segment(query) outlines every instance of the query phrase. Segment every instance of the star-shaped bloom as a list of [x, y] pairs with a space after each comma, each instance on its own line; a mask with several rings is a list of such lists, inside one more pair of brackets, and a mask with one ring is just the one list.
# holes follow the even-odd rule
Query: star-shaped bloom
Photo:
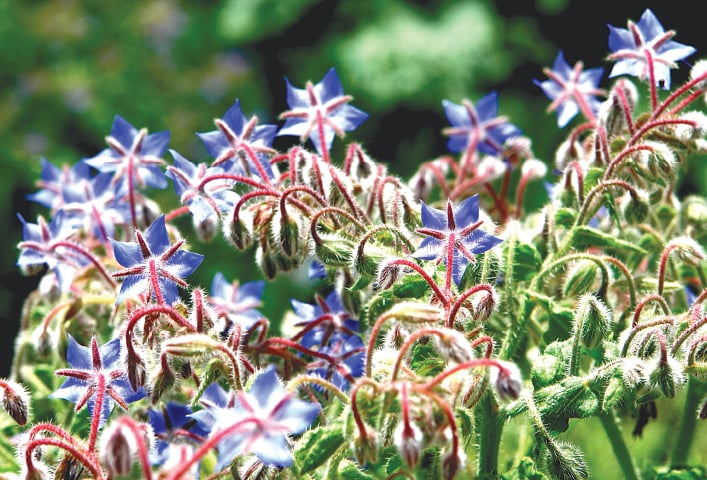
[[245, 330], [249, 329], [255, 322], [264, 316], [256, 309], [262, 305], [262, 298], [265, 282], [259, 281], [247, 282], [241, 285], [237, 281], [229, 282], [221, 272], [217, 272], [213, 278], [209, 302], [218, 316], [227, 322], [225, 332], [229, 331], [233, 324], [238, 324]]
[[564, 127], [581, 110], [587, 119], [593, 119], [602, 102], [596, 97], [605, 94], [602, 90], [598, 88], [603, 72], [602, 68], [583, 70], [583, 62], [577, 62], [572, 69], [566, 61], [561, 50], [556, 57], [552, 70], [546, 68], [542, 70], [549, 79], [544, 81], [534, 81], [552, 101], [548, 108], [550, 112], [557, 111], [558, 117], [558, 127]]
[[258, 118], [254, 115], [248, 120], [241, 110], [239, 98], [224, 114], [223, 118], [214, 120], [217, 130], [197, 134], [214, 160], [212, 166], [223, 165], [229, 172], [232, 167], [248, 176], [253, 175], [257, 176], [264, 180], [272, 179], [274, 175], [274, 170], [268, 158], [276, 152], [271, 146], [277, 131], [277, 125], [258, 125]]
[[180, 202], [188, 207], [195, 220], [199, 224], [210, 218], [218, 219], [222, 212], [232, 209], [240, 197], [231, 189], [236, 181], [220, 177], [226, 172], [220, 167], [208, 167], [203, 163], [196, 165], [185, 158], [174, 150], [169, 150], [174, 158], [174, 164], [168, 167], [166, 176], [173, 180], [176, 193], [180, 196]]
[[358, 321], [352, 318], [350, 313], [346, 310], [337, 292], [333, 290], [326, 298], [316, 297], [317, 305], [304, 303], [294, 299], [290, 300], [295, 314], [299, 320], [295, 325], [303, 327], [293, 340], [299, 340], [302, 345], [308, 348], [318, 348], [328, 344], [330, 336], [335, 332], [340, 332], [350, 335], [358, 331]]
[[63, 204], [60, 210], [66, 213], [67, 220], [70, 224], [89, 232], [102, 242], [107, 242], [109, 238], [113, 236], [115, 225], [127, 225], [130, 220], [130, 212], [127, 203], [122, 200], [125, 193], [125, 184], [113, 184], [112, 175], [106, 172], [65, 185], [63, 189]]
[[76, 404], [75, 410], [78, 411], [87, 404], [89, 412], [92, 417], [97, 404], [100, 400], [100, 425], [104, 424], [111, 412], [115, 403], [127, 411], [127, 404], [145, 397], [147, 392], [142, 388], [135, 392], [129, 384], [124, 365], [120, 357], [121, 343], [118, 337], [99, 347], [97, 339], [93, 337], [89, 347], [78, 344], [70, 334], [66, 357], [69, 367], [56, 370], [57, 375], [69, 377], [50, 397], [65, 399]]
[[89, 259], [82, 253], [82, 249], [76, 244], [70, 240], [76, 230], [65, 221], [65, 214], [60, 209], [48, 225], [42, 216], [38, 216], [38, 224], [26, 222], [22, 216], [18, 216], [23, 225], [23, 240], [17, 245], [21, 251], [16, 265], [31, 271], [46, 264], [54, 272], [61, 291], [65, 293], [69, 290], [76, 270], [85, 266], [89, 263]]
[[189, 406], [171, 401], [159, 411], [152, 409], [147, 409], [148, 420], [156, 439], [150, 454], [150, 462], [154, 465], [162, 465], [166, 463], [170, 455], [170, 443], [186, 442], [192, 444], [199, 443], [209, 434], [190, 416], [193, 412]]
[[[502, 240], [479, 229], [482, 222], [479, 218], [479, 198], [477, 194], [466, 199], [455, 208], [449, 200], [445, 211], [432, 208], [423, 202], [421, 213], [423, 227], [415, 230], [419, 233], [426, 236], [412, 256], [420, 259], [442, 261], [447, 267], [452, 269], [452, 277], [457, 285], [460, 284], [465, 268], [469, 261], [474, 259], [474, 254], [482, 253], [499, 244]], [[451, 266], [447, 263], [450, 256], [452, 260]]]
[[646, 9], [637, 24], [629, 20], [627, 29], [618, 28], [608, 25], [609, 31], [609, 48], [611, 52], [607, 59], [616, 61], [609, 76], [630, 75], [644, 79], [649, 78], [649, 72], [652, 67], [654, 73], [655, 86], [670, 90], [670, 69], [678, 67], [676, 63], [695, 53], [695, 48], [671, 40], [675, 33], [672, 29], [666, 32], [654, 13], [650, 9]]
[[160, 303], [173, 304], [178, 298], [178, 286], [186, 289], [187, 285], [183, 279], [193, 273], [203, 260], [203, 255], [179, 249], [185, 244], [183, 239], [171, 245], [165, 222], [165, 218], [163, 214], [143, 233], [139, 231], [135, 232], [137, 243], [116, 241], [111, 238], [115, 257], [119, 264], [127, 268], [113, 273], [114, 277], [124, 279], [116, 303], [120, 303], [126, 298], [145, 294], [156, 299]]
[[258, 457], [263, 463], [279, 467], [288, 467], [292, 465], [293, 459], [289, 446], [289, 435], [302, 433], [309, 427], [320, 410], [318, 405], [300, 400], [284, 389], [273, 366], [270, 366], [258, 374], [248, 392], [237, 392], [232, 407], [225, 407], [206, 404], [204, 409], [191, 415], [210, 431], [210, 438], [216, 440], [218, 452], [217, 470], [222, 470], [238, 455], [251, 453]]
[[304, 89], [294, 88], [287, 79], [287, 101], [290, 109], [279, 116], [287, 121], [276, 135], [295, 135], [300, 137], [300, 141], [304, 142], [308, 138], [312, 141], [317, 151], [321, 154], [330, 149], [335, 135], [343, 137], [345, 132], [354, 130], [368, 117], [366, 113], [348, 104], [354, 98], [349, 95], [345, 95], [342, 86], [334, 68], [331, 68], [319, 83], [315, 85], [308, 81]]
[[89, 165], [83, 162], [79, 162], [70, 167], [69, 165], [63, 165], [61, 168], [56, 166], [44, 158], [42, 158], [40, 179], [37, 183], [41, 190], [27, 196], [28, 199], [51, 209], [52, 212], [56, 212], [64, 203], [64, 191], [67, 186], [73, 185], [90, 178], [90, 169]]
[[146, 129], [138, 130], [122, 117], [116, 114], [112, 127], [110, 135], [106, 137], [106, 142], [109, 146], [94, 157], [83, 159], [86, 163], [102, 172], [113, 172], [113, 178], [115, 182], [131, 180], [132, 185], [151, 186], [158, 188], [165, 188], [168, 184], [161, 167], [165, 163], [161, 158], [166, 150], [170, 137], [170, 133], [165, 131], [148, 134]]
[[459, 152], [466, 151], [470, 146], [484, 153], [497, 156], [502, 153], [505, 142], [510, 138], [521, 135], [520, 129], [507, 121], [506, 117], [498, 116], [498, 94], [494, 91], [484, 96], [474, 105], [468, 100], [463, 100], [461, 106], [448, 100], [443, 100], [442, 104], [451, 127], [445, 128], [442, 133], [450, 137], [447, 146], [451, 152]]
[[365, 347], [359, 335], [335, 332], [330, 336], [327, 344], [317, 350], [330, 358], [326, 359], [318, 357], [307, 365], [307, 370], [311, 373], [327, 380], [341, 390], [346, 390], [353, 380], [363, 375], [364, 371], [364, 361]]

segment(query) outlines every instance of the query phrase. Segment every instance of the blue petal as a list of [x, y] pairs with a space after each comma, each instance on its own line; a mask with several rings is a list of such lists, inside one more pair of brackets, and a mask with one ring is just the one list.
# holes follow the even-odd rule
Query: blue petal
[[144, 233], [145, 239], [148, 245], [152, 255], [160, 255], [169, 249], [171, 245], [168, 233], [165, 224], [165, 216], [163, 214], [152, 223]]
[[138, 130], [129, 123], [129, 122], [119, 115], [115, 115], [113, 124], [111, 130], [111, 136], [117, 140], [121, 145], [127, 149], [131, 147], [135, 137], [138, 133]]
[[161, 131], [146, 135], [144, 139], [141, 148], [141, 153], [144, 155], [152, 155], [158, 157], [162, 157], [168, 146], [170, 139], [170, 131]]
[[457, 232], [473, 224], [479, 220], [479, 195], [474, 195], [467, 198], [460, 203], [457, 207], [453, 209]]
[[426, 228], [443, 231], [448, 228], [447, 212], [430, 207], [423, 201], [421, 204], [421, 219], [424, 227]]
[[69, 365], [72, 369], [85, 370], [89, 371], [93, 370], [93, 365], [90, 347], [83, 346], [76, 342], [72, 335], [68, 333], [68, 342], [66, 358]]
[[327, 101], [344, 95], [343, 87], [334, 68], [330, 68], [321, 81], [314, 86], [314, 91], [315, 93], [322, 103], [326, 103]]
[[117, 241], [113, 239], [109, 239], [112, 245], [115, 258], [118, 263], [124, 267], [132, 267], [141, 264], [144, 260], [140, 247], [136, 243]]

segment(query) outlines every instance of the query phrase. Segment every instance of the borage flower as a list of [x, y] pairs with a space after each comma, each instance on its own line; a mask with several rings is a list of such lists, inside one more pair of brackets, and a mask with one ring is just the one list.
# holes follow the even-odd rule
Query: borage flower
[[475, 105], [468, 100], [463, 100], [461, 106], [448, 100], [443, 100], [442, 104], [451, 126], [443, 130], [444, 134], [450, 137], [447, 146], [451, 152], [458, 152], [478, 150], [489, 155], [500, 156], [507, 140], [521, 135], [520, 129], [507, 121], [506, 117], [498, 116], [498, 96], [497, 92], [492, 92], [481, 98]]
[[240, 325], [244, 330], [248, 330], [258, 320], [264, 316], [256, 309], [262, 305], [262, 298], [265, 282], [259, 281], [247, 282], [241, 285], [237, 281], [229, 282], [221, 272], [217, 272], [212, 280], [211, 295], [208, 300], [218, 317], [223, 319], [226, 324], [223, 328], [218, 328], [220, 332], [226, 333], [231, 330], [234, 324]]
[[676, 42], [670, 39], [675, 35], [675, 31], [671, 30], [666, 32], [657, 18], [650, 9], [646, 9], [637, 24], [632, 21], [628, 20], [628, 29], [618, 28], [608, 25], [609, 31], [609, 48], [612, 52], [607, 59], [616, 61], [609, 76], [630, 75], [645, 79], [653, 77], [655, 86], [665, 89], [670, 89], [670, 68], [677, 68], [676, 62], [684, 59], [695, 52], [696, 48]]
[[48, 208], [54, 213], [64, 204], [64, 189], [68, 186], [80, 183], [82, 181], [90, 178], [90, 166], [83, 162], [76, 163], [72, 166], [64, 165], [61, 167], [56, 166], [44, 158], [42, 158], [40, 179], [36, 184], [41, 188], [36, 192], [28, 195], [27, 198]]
[[287, 121], [276, 135], [298, 135], [302, 143], [309, 138], [319, 153], [328, 159], [328, 152], [335, 136], [344, 137], [345, 132], [354, 130], [367, 118], [368, 114], [348, 104], [353, 98], [349, 95], [345, 95], [342, 86], [334, 68], [331, 68], [319, 83], [315, 85], [308, 81], [304, 90], [293, 87], [287, 79], [287, 102], [290, 109], [279, 116]]
[[78, 344], [70, 334], [66, 357], [69, 367], [56, 370], [57, 375], [69, 377], [50, 397], [65, 399], [76, 404], [76, 412], [87, 405], [91, 417], [95, 415], [95, 409], [99, 407], [99, 426], [104, 424], [116, 403], [123, 409], [127, 411], [127, 404], [145, 397], [147, 392], [142, 388], [135, 391], [130, 386], [120, 354], [121, 346], [119, 337], [114, 339], [99, 347], [97, 339], [93, 337], [89, 348]]
[[126, 298], [143, 294], [153, 297], [160, 303], [173, 304], [178, 298], [178, 286], [186, 289], [187, 285], [183, 279], [193, 273], [203, 260], [203, 255], [191, 252], [180, 250], [185, 241], [181, 240], [171, 245], [165, 222], [165, 218], [163, 214], [143, 233], [139, 231], [135, 232], [137, 243], [116, 241], [111, 239], [117, 263], [127, 268], [113, 273], [113, 277], [124, 279], [116, 303], [120, 303]]
[[311, 373], [329, 381], [336, 387], [343, 391], [347, 390], [350, 382], [364, 374], [365, 347], [359, 335], [334, 332], [330, 337], [327, 344], [317, 349], [319, 353], [327, 355], [330, 359], [317, 358], [307, 365], [307, 370]]
[[442, 261], [452, 273], [455, 284], [459, 285], [468, 261], [474, 259], [474, 254], [482, 253], [499, 244], [502, 240], [479, 229], [483, 221], [479, 220], [479, 198], [477, 194], [466, 199], [454, 209], [451, 200], [447, 202], [446, 211], [434, 209], [422, 202], [421, 216], [423, 227], [415, 230], [419, 233], [426, 236], [412, 256], [424, 260], [431, 260]]
[[152, 409], [147, 410], [148, 419], [156, 439], [153, 448], [150, 453], [150, 461], [152, 465], [163, 465], [169, 462], [171, 443], [187, 443], [190, 447], [200, 443], [209, 434], [190, 416], [193, 412], [189, 406], [170, 401], [160, 411]]
[[572, 69], [566, 61], [561, 50], [556, 57], [552, 70], [546, 68], [542, 70], [549, 79], [544, 81], [533, 80], [552, 101], [547, 110], [550, 112], [557, 111], [558, 117], [558, 127], [564, 127], [580, 110], [588, 120], [593, 120], [602, 102], [596, 97], [605, 93], [598, 88], [604, 69], [598, 68], [583, 70], [582, 62], [576, 62]]
[[304, 328], [293, 338], [308, 348], [316, 348], [327, 345], [330, 337], [335, 331], [350, 335], [358, 331], [358, 323], [345, 308], [337, 292], [333, 290], [325, 299], [317, 295], [315, 305], [309, 304], [292, 299], [291, 304], [298, 321], [294, 324]]
[[271, 148], [277, 129], [277, 125], [258, 125], [258, 118], [254, 115], [248, 121], [241, 109], [238, 98], [221, 119], [214, 120], [217, 130], [197, 134], [204, 144], [211, 156], [215, 158], [213, 166], [224, 164], [226, 170], [235, 162], [246, 175], [256, 174], [263, 180], [268, 180], [274, 178], [274, 172], [268, 157], [276, 152]]
[[224, 407], [207, 404], [204, 409], [191, 415], [210, 431], [209, 440], [217, 445], [218, 452], [217, 471], [223, 470], [237, 455], [252, 453], [266, 464], [281, 467], [292, 466], [293, 460], [289, 445], [288, 435], [303, 433], [310, 425], [320, 410], [319, 406], [296, 398], [284, 389], [272, 365], [257, 375], [249, 392], [237, 392], [233, 407]]

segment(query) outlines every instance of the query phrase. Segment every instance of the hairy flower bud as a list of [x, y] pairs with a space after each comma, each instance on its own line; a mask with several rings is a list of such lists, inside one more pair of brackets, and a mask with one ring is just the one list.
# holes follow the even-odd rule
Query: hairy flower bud
[[685, 383], [686, 378], [682, 368], [678, 361], [671, 357], [666, 361], [657, 360], [654, 367], [649, 375], [649, 380], [652, 385], [657, 388], [668, 398], [673, 398], [678, 387]]
[[270, 223], [271, 233], [273, 239], [276, 244], [280, 246], [284, 255], [290, 258], [303, 255], [306, 248], [306, 239], [302, 235], [302, 229], [295, 216], [289, 212], [280, 212], [278, 211]]
[[163, 352], [169, 355], [186, 358], [201, 358], [211, 354], [220, 346], [219, 342], [204, 334], [195, 333], [183, 335], [166, 340], [163, 344]]
[[693, 66], [690, 71], [690, 81], [696, 81], [694, 88], [697, 90], [707, 90], [707, 60], [698, 60]]
[[340, 267], [346, 267], [350, 265], [353, 253], [356, 249], [355, 244], [350, 240], [336, 234], [326, 234], [321, 236], [321, 243], [316, 244], [315, 248], [315, 252], [321, 262], [327, 266]]
[[623, 211], [626, 221], [631, 224], [637, 224], [646, 220], [650, 212], [650, 203], [647, 195], [644, 191], [637, 190], [637, 194], [632, 194], [629, 196], [629, 200], [625, 205]]
[[622, 130], [626, 127], [626, 117], [632, 115], [638, 100], [638, 92], [634, 84], [626, 79], [619, 79], [611, 90], [607, 99], [600, 106], [598, 114], [598, 122], [603, 125], [609, 137], [613, 137], [620, 134]]
[[0, 402], [4, 410], [20, 425], [26, 425], [30, 411], [30, 395], [24, 386], [14, 381], [0, 379]]
[[404, 301], [396, 304], [385, 314], [388, 316], [394, 318], [401, 322], [410, 324], [431, 323], [438, 323], [443, 317], [443, 311], [438, 307], [420, 302]]
[[575, 446], [571, 444], [555, 440], [546, 442], [547, 447], [543, 459], [546, 471], [549, 473], [551, 478], [570, 480], [574, 480], [587, 479], [589, 476], [586, 463], [582, 452]]
[[391, 287], [403, 274], [403, 268], [399, 265], [392, 263], [393, 258], [392, 258], [381, 261], [379, 265], [376, 274], [376, 278], [374, 286], [374, 290], [385, 290]]
[[599, 276], [599, 268], [595, 261], [583, 259], [574, 263], [565, 276], [565, 281], [563, 291], [565, 297], [574, 297], [585, 294], [591, 290]]
[[442, 475], [445, 480], [451, 480], [456, 477], [457, 474], [466, 461], [466, 457], [464, 453], [458, 449], [457, 450], [450, 452], [443, 456], [442, 463]]
[[704, 137], [707, 132], [707, 115], [699, 111], [690, 111], [682, 114], [679, 118], [680, 121], [684, 121], [689, 123], [679, 123], [674, 126], [674, 133], [676, 138], [680, 141], [685, 142]]
[[368, 463], [376, 463], [378, 459], [378, 444], [376, 431], [368, 425], [364, 425], [365, 428], [363, 432], [358, 428], [355, 430], [353, 438], [353, 446], [354, 454], [359, 465], [364, 465]]
[[662, 142], [646, 141], [641, 144], [650, 148], [642, 150], [636, 155], [638, 166], [646, 170], [653, 176], [661, 178], [668, 177], [672, 174], [674, 169], [677, 164], [677, 159], [672, 149], [666, 144]]
[[209, 242], [213, 240], [219, 230], [220, 218], [216, 215], [211, 215], [199, 221], [197, 217], [193, 217], [192, 221], [194, 229], [195, 230], [200, 241], [205, 242]]
[[527, 177], [531, 179], [539, 179], [544, 178], [547, 174], [547, 167], [543, 161], [537, 159], [531, 158], [524, 161], [521, 167], [521, 172], [522, 176]]
[[672, 239], [669, 243], [666, 249], [671, 246], [675, 246], [675, 251], [679, 258], [689, 265], [696, 267], [700, 265], [705, 258], [705, 253], [701, 245], [693, 239], [689, 237], [684, 236]]
[[422, 450], [422, 433], [418, 427], [414, 423], [402, 421], [398, 423], [393, 436], [393, 441], [399, 452], [401, 457], [403, 458], [410, 468], [414, 468], [417, 464]]
[[504, 401], [508, 399], [515, 400], [519, 398], [522, 388], [522, 379], [520, 371], [516, 364], [504, 361], [499, 361], [503, 368], [490, 367], [490, 380], [491, 384], [498, 395]]
[[574, 334], [579, 336], [580, 341], [586, 348], [594, 348], [601, 342], [608, 331], [613, 319], [611, 311], [600, 299], [593, 295], [587, 294], [579, 298], [574, 316], [575, 330]]
[[239, 250], [243, 250], [249, 247], [253, 242], [253, 216], [249, 210], [245, 208], [240, 208], [238, 217], [234, 218], [231, 214], [229, 221], [224, 221], [223, 224], [225, 238], [234, 246]]
[[133, 464], [137, 461], [141, 442], [145, 446], [145, 438], [140, 439], [136, 438], [136, 434], [146, 436], [145, 431], [129, 417], [124, 416], [111, 423], [103, 432], [101, 436], [99, 451], [99, 456], [101, 463], [106, 469], [111, 476], [125, 476], [130, 474]]

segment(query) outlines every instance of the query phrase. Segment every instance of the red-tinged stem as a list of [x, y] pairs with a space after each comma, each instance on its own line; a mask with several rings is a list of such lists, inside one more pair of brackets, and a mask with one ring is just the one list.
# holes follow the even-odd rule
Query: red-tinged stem
[[498, 195], [493, 187], [490, 183], [483, 183], [486, 190], [492, 198], [494, 204], [498, 210], [501, 217], [502, 222], [504, 223], [508, 221], [508, 213], [505, 200]]
[[320, 144], [322, 148], [322, 157], [324, 162], [330, 163], [329, 156], [328, 146], [326, 144], [326, 138], [324, 128], [324, 121], [322, 117], [321, 110], [317, 109], [316, 113], [317, 115], [316, 119], [317, 123], [317, 129], [320, 140]]
[[634, 187], [626, 181], [620, 180], [608, 180], [601, 182], [589, 191], [579, 212], [576, 220], [575, 225], [582, 225], [587, 215], [595, 196], [605, 189], [612, 187], [619, 187], [628, 191], [633, 198], [638, 198], [638, 193]]
[[[91, 262], [101, 275], [112, 288], [116, 288], [116, 282], [115, 282], [99, 260], [90, 252], [79, 245], [68, 241], [63, 240], [52, 243], [52, 249], [56, 249], [58, 247], [63, 247], [74, 251], [81, 254]], [[31, 242], [21, 242], [19, 245], [20, 249], [24, 243], [28, 244]]]
[[445, 327], [452, 328], [456, 316], [463, 303], [471, 296], [480, 291], [485, 291], [488, 296], [493, 296], [493, 288], [487, 284], [479, 284], [470, 288], [456, 298], [449, 311]]
[[[134, 440], [139, 444], [137, 449], [143, 473], [143, 480], [152, 480], [152, 471], [150, 467], [149, 454], [148, 455], [149, 450], [145, 442], [145, 432], [141, 431], [132, 418], [123, 416], [115, 420], [115, 422], [119, 423], [128, 428], [130, 431]], [[176, 435], [181, 432], [179, 430], [173, 433]]]
[[106, 388], [104, 374], [97, 374], [97, 380], [96, 391], [93, 415], [91, 423], [88, 444], [88, 451], [92, 452], [95, 451], [96, 441], [100, 427], [100, 423]]
[[665, 272], [667, 267], [667, 263], [671, 252], [680, 246], [676, 243], [669, 243], [664, 249], [661, 255], [659, 263], [658, 276], [658, 295], [662, 295], [664, 287], [665, 279]]
[[25, 463], [30, 471], [34, 470], [33, 465], [34, 465], [33, 458], [35, 449], [44, 445], [56, 447], [66, 451], [74, 457], [90, 471], [94, 480], [103, 480], [106, 478], [103, 474], [95, 456], [91, 452], [87, 452], [75, 445], [61, 440], [50, 438], [38, 438], [32, 440], [25, 449], [24, 454]]
[[660, 306], [662, 310], [664, 315], [670, 315], [670, 308], [665, 300], [662, 296], [658, 294], [652, 293], [644, 297], [637, 305], [634, 312], [632, 323], [632, 328], [634, 328], [638, 325], [643, 308], [650, 303], [655, 302]]
[[401, 265], [410, 268], [423, 277], [423, 278], [433, 291], [435, 295], [444, 306], [445, 308], [449, 306], [450, 299], [439, 287], [426, 271], [418, 264], [408, 259], [401, 258], [399, 259], [394, 259], [389, 261], [389, 265]]
[[682, 344], [692, 335], [698, 331], [707, 324], [707, 315], [700, 320], [701, 321], [696, 322], [681, 332], [681, 333], [678, 337], [674, 342], [671, 348], [671, 354], [675, 355]]
[[357, 381], [357, 383], [352, 387], [350, 395], [351, 397], [350, 404], [355, 423], [362, 437], [368, 434], [365, 423], [362, 418], [358, 407], [357, 396], [360, 389], [365, 386], [371, 387], [377, 394], [380, 390], [379, 386], [367, 377], [363, 377]]
[[648, 72], [650, 88], [651, 104], [651, 111], [656, 111], [658, 107], [658, 103], [657, 88], [655, 82], [655, 77], [654, 60], [650, 49], [643, 49], [646, 56], [646, 61], [648, 68]]
[[621, 151], [609, 164], [606, 169], [603, 177], [605, 180], [610, 178], [613, 174], [615, 169], [622, 163], [629, 158], [629, 156], [636, 152], [643, 151], [653, 152], [655, 150], [652, 146], [643, 144], [639, 144], [630, 146]]
[[346, 218], [361, 231], [365, 231], [366, 230], [365, 226], [361, 223], [349, 212], [338, 207], [327, 207], [317, 211], [311, 218], [310, 228], [310, 232], [313, 240], [317, 245], [321, 245], [323, 241], [316, 228], [319, 219], [323, 214], [336, 213]]
[[627, 357], [629, 347], [636, 335], [642, 331], [656, 327], [673, 325], [674, 321], [672, 317], [661, 317], [658, 319], [653, 321], [647, 322], [642, 323], [631, 329], [623, 345], [621, 353], [621, 357]]
[[633, 121], [632, 114], [629, 102], [626, 96], [626, 92], [624, 88], [624, 80], [620, 80], [617, 84], [615, 90], [618, 97], [627, 127], [628, 131], [632, 135], [634, 132], [635, 127]]
[[330, 165], [329, 168], [329, 172], [334, 183], [344, 198], [346, 202], [350, 207], [355, 214], [361, 218], [367, 223], [370, 223], [370, 220], [359, 204], [355, 200], [350, 194], [349, 189], [346, 188], [342, 182], [338, 174], [336, 169]]
[[431, 390], [445, 379], [456, 372], [468, 369], [483, 367], [493, 367], [498, 368], [500, 372], [505, 372], [508, 370], [499, 361], [487, 358], [477, 358], [479, 359], [474, 359], [451, 366], [439, 374], [421, 387], [422, 390], [427, 391]]
[[443, 339], [450, 334], [437, 328], [423, 328], [416, 331], [407, 336], [404, 342], [398, 350], [396, 360], [391, 373], [390, 380], [390, 384], [396, 381], [400, 369], [406, 353], [418, 339], [430, 335], [434, 335]]
[[[707, 80], [707, 73], [703, 73], [703, 74], [685, 83], [670, 94], [661, 104], [658, 108], [654, 109], [649, 121], [653, 120], [662, 114], [670, 104], [677, 100], [680, 96], [691, 90], [694, 86]], [[684, 108], [697, 98], [703, 95], [705, 90], [703, 89], [698, 89], [691, 93], [669, 112], [675, 114]]]
[[189, 210], [188, 206], [181, 206], [169, 212], [165, 215], [165, 222], [169, 223], [175, 219], [183, 215], [188, 214]]
[[655, 120], [647, 122], [632, 136], [627, 145], [631, 146], [637, 143], [649, 130], [663, 126], [670, 125], [687, 125], [694, 128], [696, 124], [694, 121], [677, 118], [665, 118], [661, 119]]

